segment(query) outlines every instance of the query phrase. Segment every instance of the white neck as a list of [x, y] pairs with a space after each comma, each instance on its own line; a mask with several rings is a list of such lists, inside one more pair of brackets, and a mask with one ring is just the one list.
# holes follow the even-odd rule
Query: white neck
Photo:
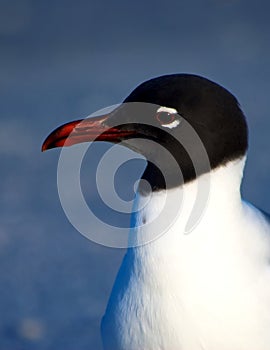
[[[194, 284], [194, 278], [200, 285], [202, 291], [200, 273], [205, 270], [210, 280], [206, 281], [206, 274], [203, 278], [210, 286], [214, 276], [215, 280], [221, 283], [216, 285], [220, 287], [225, 280], [224, 275], [228, 274], [232, 279], [234, 272], [237, 283], [247, 276], [242, 272], [247, 266], [247, 261], [264, 261], [269, 254], [269, 250], [264, 238], [259, 235], [261, 222], [261, 215], [257, 209], [241, 200], [240, 187], [246, 158], [230, 162], [208, 174], [202, 175], [200, 179], [200, 185], [197, 180], [185, 185], [181, 189], [154, 193], [146, 206], [139, 214], [134, 216], [138, 225], [144, 220], [148, 221], [154, 218], [152, 225], [136, 227], [130, 231], [130, 241], [139, 245], [129, 249], [128, 254], [130, 258], [128, 265], [132, 274], [136, 269], [141, 275], [150, 276], [165, 289], [174, 281], [176, 276], [188, 287], [190, 282], [191, 290], [195, 291]], [[186, 232], [187, 224], [193, 214], [193, 206], [196, 199], [198, 186], [208, 184], [210, 175], [210, 192], [200, 219], [193, 228], [191, 232]], [[163, 215], [159, 215], [160, 209], [164, 203], [164, 198], [171, 200], [170, 204], [176, 206], [179, 193], [183, 195], [183, 203], [178, 215], [167, 231], [160, 235], [160, 226], [166, 217], [171, 220], [170, 213], [174, 211], [169, 209]], [[144, 202], [146, 198], [139, 196], [137, 203]], [[146, 239], [151, 242], [140, 245]], [[208, 286], [205, 292], [208, 293]], [[261, 231], [265, 230], [261, 226]]]
[[[259, 320], [264, 320], [263, 315], [258, 315], [258, 300], [252, 297], [265, 290], [265, 280], [257, 278], [268, 263], [269, 251], [267, 241], [269, 237], [269, 228], [257, 210], [241, 201], [240, 188], [245, 158], [232, 162], [200, 177], [199, 181], [194, 181], [178, 189], [154, 193], [150, 198], [137, 195], [136, 207], [147, 203], [143, 210], [133, 216], [133, 221], [137, 226], [130, 231], [130, 243], [138, 245], [128, 250], [118, 274], [103, 323], [105, 337], [109, 350], [113, 344], [115, 349], [181, 349], [185, 350], [218, 349], [224, 350], [233, 349], [250, 350], [255, 349], [266, 350], [269, 346], [268, 331], [261, 337]], [[206, 185], [210, 175], [210, 193], [203, 213], [200, 220], [191, 232], [185, 233], [187, 224], [190, 218], [200, 181]], [[161, 226], [165, 216], [159, 214], [166, 198], [171, 203], [165, 215], [169, 222], [177, 204], [183, 194], [183, 204], [178, 216], [167, 231], [160, 235]], [[152, 221], [151, 225], [140, 226], [140, 223]], [[231, 329], [238, 331], [234, 334], [225, 333]], [[248, 311], [249, 317], [243, 317]], [[158, 233], [156, 237], [151, 234]]]
[[165, 242], [174, 246], [177, 241], [183, 240], [191, 240], [191, 236], [196, 236], [197, 241], [199, 235], [202, 237], [216, 231], [218, 225], [224, 222], [228, 222], [235, 214], [241, 210], [242, 206], [240, 191], [240, 187], [246, 158], [230, 162], [216, 169], [210, 173], [202, 175], [197, 179], [181, 187], [172, 189], [165, 191], [154, 192], [147, 197], [137, 194], [135, 205], [135, 211], [139, 208], [143, 208], [132, 216], [132, 224], [134, 227], [130, 232], [130, 246], [140, 246], [152, 242], [149, 246], [155, 245], [159, 245], [163, 246]]

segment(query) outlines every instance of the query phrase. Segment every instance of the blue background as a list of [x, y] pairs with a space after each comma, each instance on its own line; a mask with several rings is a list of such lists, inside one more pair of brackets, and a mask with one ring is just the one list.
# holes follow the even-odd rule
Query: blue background
[[[243, 188], [244, 197], [265, 210], [270, 211], [269, 187], [270, 171], [269, 151], [270, 147], [269, 89], [270, 85], [270, 3], [239, 0], [136, 1], [132, 2], [124, 1], [46, 0], [0, 0], [0, 153], [1, 157], [0, 236], [0, 350], [42, 349], [73, 350], [100, 349], [99, 323], [124, 251], [104, 247], [87, 240], [74, 229], [64, 215], [57, 194], [56, 173], [59, 151], [55, 150], [42, 154], [39, 149], [46, 135], [59, 124], [88, 115], [96, 110], [119, 102], [139, 83], [151, 77], [173, 72], [188, 72], [205, 76], [225, 86], [237, 96], [246, 115], [250, 129], [250, 149]], [[91, 196], [97, 155], [108, 148], [103, 144], [95, 146], [96, 154], [92, 160], [88, 158], [89, 187], [85, 184]], [[127, 167], [121, 172], [127, 193], [131, 193]], [[92, 203], [103, 212], [94, 193]], [[115, 221], [114, 213], [109, 213], [107, 219]], [[129, 218], [122, 217], [124, 226]]]

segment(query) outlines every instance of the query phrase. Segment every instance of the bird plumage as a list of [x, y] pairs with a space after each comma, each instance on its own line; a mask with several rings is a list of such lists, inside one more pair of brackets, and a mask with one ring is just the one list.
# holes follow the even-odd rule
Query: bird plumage
[[102, 337], [104, 350], [270, 350], [270, 221], [266, 214], [248, 203], [242, 200], [240, 190], [248, 145], [248, 131], [244, 115], [235, 97], [224, 88], [202, 77], [186, 74], [175, 74], [155, 78], [141, 84], [125, 99], [123, 104], [107, 115], [86, 120], [68, 123], [52, 132], [43, 144], [42, 150], [89, 141], [106, 141], [123, 144], [146, 157], [147, 164], [136, 194], [129, 235], [129, 246], [117, 276], [102, 323]]
[[[184, 186], [185, 195], [182, 209], [172, 227], [160, 237], [155, 237], [151, 243], [137, 247], [129, 248], [119, 271], [102, 324], [104, 349], [191, 350], [233, 350], [269, 350], [270, 338], [269, 330], [270, 324], [270, 271], [269, 267], [270, 249], [270, 227], [264, 215], [256, 208], [240, 199], [240, 186], [245, 158], [227, 164], [215, 170], [211, 175], [211, 189], [206, 210], [199, 224], [190, 234], [185, 234], [185, 225], [192, 210], [192, 205], [196, 196], [196, 181]], [[161, 198], [165, 195], [162, 191], [155, 194], [144, 211], [135, 219], [140, 221], [143, 214], [151, 220], [155, 205], [159, 210]], [[131, 237], [145, 235], [145, 228], [130, 231]]]

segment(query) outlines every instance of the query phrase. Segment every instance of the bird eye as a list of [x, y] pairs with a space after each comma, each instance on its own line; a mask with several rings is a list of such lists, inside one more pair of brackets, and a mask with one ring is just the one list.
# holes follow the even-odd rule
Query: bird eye
[[158, 120], [161, 125], [164, 125], [172, 123], [175, 119], [176, 114], [175, 113], [171, 113], [163, 111], [159, 112], [156, 115], [157, 120]]

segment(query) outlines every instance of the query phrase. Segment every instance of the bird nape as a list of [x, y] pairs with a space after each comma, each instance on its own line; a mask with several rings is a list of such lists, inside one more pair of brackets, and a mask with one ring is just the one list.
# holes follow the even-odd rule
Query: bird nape
[[[101, 330], [104, 349], [125, 350], [133, 349], [230, 350], [270, 350], [270, 344], [270, 271], [269, 267], [270, 249], [270, 226], [264, 213], [241, 199], [240, 188], [248, 145], [248, 132], [245, 118], [235, 97], [221, 86], [205, 78], [188, 74], [172, 74], [151, 79], [136, 87], [120, 106], [106, 115], [70, 122], [54, 130], [43, 143], [42, 150], [73, 145], [81, 142], [106, 141], [123, 145], [143, 155], [148, 162], [136, 195], [135, 208], [143, 208], [133, 212], [131, 219], [134, 224], [130, 229], [128, 249], [116, 278], [102, 323]], [[191, 232], [186, 235], [186, 224], [191, 220], [195, 221]], [[196, 217], [194, 208], [200, 209], [201, 215]], [[145, 189], [146, 181], [151, 187]], [[208, 195], [200, 196], [203, 191]]]

